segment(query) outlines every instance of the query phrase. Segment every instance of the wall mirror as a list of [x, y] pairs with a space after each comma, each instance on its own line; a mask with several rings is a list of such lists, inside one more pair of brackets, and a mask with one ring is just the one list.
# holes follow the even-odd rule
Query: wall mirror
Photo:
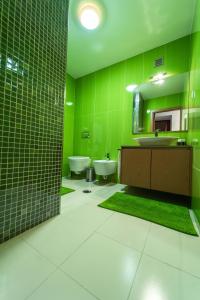
[[188, 131], [188, 92], [189, 72], [185, 73], [168, 76], [166, 73], [157, 74], [154, 78], [152, 77], [149, 82], [143, 83], [134, 90], [133, 99], [133, 134], [142, 133], [151, 133], [156, 131], [167, 132]]

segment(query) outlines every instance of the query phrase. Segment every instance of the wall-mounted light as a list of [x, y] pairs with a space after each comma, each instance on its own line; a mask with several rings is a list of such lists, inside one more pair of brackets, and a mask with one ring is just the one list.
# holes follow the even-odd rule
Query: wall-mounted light
[[153, 76], [153, 81], [160, 80], [164, 79], [166, 75], [166, 73], [159, 73]]
[[67, 102], [66, 103], [67, 106], [72, 106], [73, 104], [73, 102], [69, 102], [71, 101]]
[[137, 85], [135, 84], [131, 84], [127, 86], [126, 89], [128, 92], [133, 92], [137, 87]]
[[157, 85], [161, 85], [166, 81], [164, 79], [160, 79], [160, 80], [153, 81], [153, 84]]
[[162, 85], [165, 81], [165, 80], [167, 73], [159, 73], [155, 75], [151, 77], [150, 76], [150, 80], [151, 80], [153, 84], [160, 85]]
[[101, 8], [95, 3], [91, 2], [85, 3], [85, 2], [79, 5], [78, 14], [79, 20], [82, 26], [89, 30], [93, 30], [97, 28], [100, 25], [102, 17], [102, 13]]

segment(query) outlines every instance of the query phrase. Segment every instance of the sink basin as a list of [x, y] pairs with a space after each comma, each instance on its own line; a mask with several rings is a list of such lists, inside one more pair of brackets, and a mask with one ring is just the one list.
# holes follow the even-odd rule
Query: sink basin
[[163, 137], [146, 137], [134, 138], [133, 140], [137, 141], [141, 146], [168, 146], [172, 144], [172, 143], [178, 139], [177, 137], [173, 137], [167, 136], [166, 137], [162, 136]]

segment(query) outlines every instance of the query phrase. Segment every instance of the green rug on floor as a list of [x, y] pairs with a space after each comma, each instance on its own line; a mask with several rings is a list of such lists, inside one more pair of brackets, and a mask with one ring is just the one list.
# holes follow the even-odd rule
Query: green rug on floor
[[60, 191], [60, 195], [62, 196], [69, 193], [74, 192], [74, 190], [66, 187], [61, 187]]
[[197, 236], [197, 234], [190, 217], [189, 210], [187, 207], [165, 202], [137, 196], [132, 195], [125, 193], [117, 192], [107, 200], [99, 204], [100, 207], [115, 211], [137, 217], [147, 220], [184, 233]]

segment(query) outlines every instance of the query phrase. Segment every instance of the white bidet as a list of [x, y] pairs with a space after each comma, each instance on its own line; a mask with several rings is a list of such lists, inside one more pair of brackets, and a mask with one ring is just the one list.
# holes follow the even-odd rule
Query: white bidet
[[116, 171], [116, 161], [112, 160], [94, 160], [93, 162], [95, 170], [95, 173], [98, 175], [104, 176], [104, 177], [115, 173]]

